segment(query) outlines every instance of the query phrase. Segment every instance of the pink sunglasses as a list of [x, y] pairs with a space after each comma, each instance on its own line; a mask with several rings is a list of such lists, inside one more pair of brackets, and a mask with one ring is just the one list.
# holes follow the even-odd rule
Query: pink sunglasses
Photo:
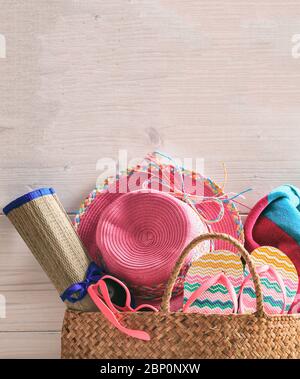
[[129, 329], [120, 324], [117, 315], [120, 311], [128, 312], [149, 311], [157, 312], [159, 310], [151, 305], [143, 304], [133, 309], [131, 295], [129, 290], [124, 283], [116, 278], [109, 275], [105, 275], [95, 284], [89, 286], [88, 293], [95, 304], [105, 317], [118, 329], [122, 332], [132, 337], [143, 340], [150, 340], [149, 334], [143, 331], [137, 330]]

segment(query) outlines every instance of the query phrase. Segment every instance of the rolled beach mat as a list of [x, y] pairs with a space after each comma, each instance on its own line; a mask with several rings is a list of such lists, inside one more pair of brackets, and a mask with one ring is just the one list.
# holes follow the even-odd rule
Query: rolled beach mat
[[[54, 191], [52, 188], [42, 188], [33, 191], [22, 196], [13, 201], [3, 209], [4, 214], [8, 217], [35, 257], [61, 296], [67, 288], [77, 283], [85, 282], [86, 275], [90, 262], [86, 254], [83, 246], [67, 214]], [[79, 301], [73, 302], [66, 300], [65, 303], [68, 308], [76, 310], [87, 311], [95, 310], [95, 306], [89, 296], [85, 296]]]

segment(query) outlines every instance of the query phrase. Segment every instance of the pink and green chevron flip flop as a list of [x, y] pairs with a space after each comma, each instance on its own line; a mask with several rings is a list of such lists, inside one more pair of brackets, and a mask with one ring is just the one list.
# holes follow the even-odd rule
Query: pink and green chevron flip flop
[[[251, 258], [260, 277], [264, 303], [264, 308], [267, 314], [279, 314], [288, 313], [295, 298], [298, 286], [298, 277], [296, 268], [288, 256], [278, 249], [270, 246], [256, 248], [251, 254]], [[245, 266], [245, 279], [241, 287], [239, 297], [239, 313], [254, 313], [256, 310], [256, 296], [252, 278], [248, 268]]]
[[210, 252], [203, 255], [192, 263], [185, 278], [184, 289], [184, 302], [183, 311], [190, 313], [217, 314], [226, 314], [237, 313], [238, 308], [237, 297], [244, 278], [243, 275], [243, 266], [239, 255], [231, 251], [222, 250]]

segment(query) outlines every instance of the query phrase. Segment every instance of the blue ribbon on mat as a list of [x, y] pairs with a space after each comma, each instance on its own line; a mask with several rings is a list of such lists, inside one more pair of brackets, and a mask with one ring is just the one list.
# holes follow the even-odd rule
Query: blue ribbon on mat
[[101, 277], [106, 274], [105, 271], [93, 262], [92, 261], [88, 267], [86, 274], [86, 277], [84, 281], [73, 284], [64, 291], [61, 296], [60, 296], [63, 301], [67, 300], [72, 303], [75, 303], [81, 300], [86, 296], [88, 287], [92, 284], [98, 282]]

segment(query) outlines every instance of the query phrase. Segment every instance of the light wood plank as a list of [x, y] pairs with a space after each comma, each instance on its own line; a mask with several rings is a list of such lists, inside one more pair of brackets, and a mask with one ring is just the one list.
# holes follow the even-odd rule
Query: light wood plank
[[228, 191], [239, 191], [252, 186], [256, 191], [248, 196], [248, 203], [253, 204], [260, 196], [281, 183], [288, 182], [300, 186], [300, 169], [298, 149], [300, 137], [299, 121], [300, 81], [299, 60], [292, 58], [292, 37], [299, 29], [300, 1], [276, 1], [227, 2], [225, 8], [221, 1], [172, 0], [87, 2], [32, 0], [24, 2], [11, 2], [3, 5], [0, 17], [1, 32], [6, 35], [8, 52], [6, 60], [1, 60], [0, 147], [1, 155], [0, 184], [0, 206], [5, 205], [11, 198], [32, 188], [47, 185], [55, 187], [68, 210], [74, 210], [93, 187], [99, 174], [96, 170], [96, 160], [105, 157], [117, 158], [119, 148], [128, 150], [130, 158], [142, 155], [158, 147], [178, 157], [204, 157], [207, 174], [218, 182], [222, 182], [223, 176], [221, 162], [227, 162], [229, 174]]
[[[129, 158], [142, 157], [156, 147], [178, 157], [205, 158], [205, 173], [218, 182], [223, 182], [222, 161], [226, 163], [229, 175], [226, 191], [238, 192], [249, 187], [255, 190], [247, 196], [246, 203], [251, 206], [262, 196], [276, 186], [288, 181], [300, 187], [299, 143], [300, 139], [300, 80], [299, 61], [291, 56], [291, 37], [299, 31], [300, 4], [298, 0], [227, 2], [212, 0], [199, 0], [84, 1], [65, 1], [29, 0], [25, 2], [13, 1], [1, 4], [0, 29], [7, 41], [7, 58], [0, 61], [0, 209], [18, 195], [40, 186], [54, 186], [67, 210], [74, 211], [93, 187], [100, 172], [96, 170], [97, 160], [104, 157], [117, 158], [119, 149], [127, 149]], [[59, 357], [59, 333], [46, 332], [60, 330], [64, 307], [53, 287], [20, 238], [5, 218], [0, 216], [0, 293], [6, 295], [8, 317], [0, 321], [0, 357]]]
[[0, 355], [1, 359], [6, 358], [60, 358], [60, 333], [36, 332], [0, 332]]
[[55, 331], [60, 330], [62, 322], [63, 314], [65, 308], [53, 286], [14, 228], [5, 216], [0, 216], [0, 294], [5, 296], [6, 300], [6, 319], [0, 319], [0, 331]]
[[4, 295], [6, 299], [6, 318], [0, 318], [0, 332], [7, 331], [60, 331], [61, 329], [65, 308], [64, 304], [60, 300], [57, 293], [55, 291], [39, 292], [33, 290], [26, 292], [13, 292], [1, 291], [1, 295]]

